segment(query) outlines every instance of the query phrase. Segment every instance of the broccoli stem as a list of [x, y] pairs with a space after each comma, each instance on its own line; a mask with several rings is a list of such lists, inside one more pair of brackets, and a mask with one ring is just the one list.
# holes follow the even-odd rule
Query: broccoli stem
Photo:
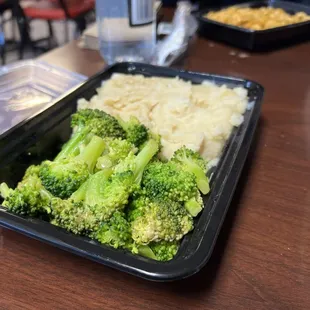
[[190, 214], [191, 216], [195, 217], [201, 212], [202, 208], [202, 206], [194, 199], [196, 198], [192, 198], [185, 203], [185, 207]]
[[[89, 180], [91, 179], [89, 179], [81, 185], [78, 190], [73, 193], [69, 198], [75, 202], [79, 202], [84, 200], [85, 198], [86, 192], [87, 192], [90, 181]], [[112, 173], [113, 172], [112, 169], [106, 169], [101, 171], [100, 172], [100, 181], [108, 179]], [[97, 171], [96, 176], [98, 173]]]
[[9, 188], [7, 184], [3, 182], [3, 183], [0, 184], [0, 196], [5, 199], [7, 198], [12, 190], [12, 189]]
[[204, 194], [205, 194], [209, 193], [210, 189], [208, 178], [207, 180], [203, 179], [197, 179], [197, 185], [200, 191]]
[[92, 172], [93, 171], [96, 164], [97, 160], [103, 152], [105, 148], [105, 144], [104, 140], [97, 136], [93, 136], [91, 140], [87, 145], [77, 157], [79, 159], [80, 159], [86, 163], [87, 163], [90, 172]]
[[138, 254], [147, 258], [151, 258], [152, 259], [157, 260], [157, 257], [156, 256], [150, 247], [146, 245], [139, 245], [138, 248]]
[[124, 121], [120, 116], [117, 116], [115, 117], [120, 125], [123, 129], [125, 131], [129, 130], [128, 129], [128, 122]]
[[69, 141], [65, 144], [60, 152], [56, 157], [54, 160], [55, 162], [58, 161], [59, 161], [73, 154], [77, 151], [79, 146], [84, 140], [89, 132], [89, 129], [85, 127], [77, 131]]
[[[52, 200], [54, 196], [42, 186], [43, 187], [39, 190], [41, 198], [44, 199], [46, 199], [46, 201], [50, 201]], [[50, 214], [52, 210], [51, 211], [50, 203], [47, 203], [47, 204], [43, 206], [43, 208], [47, 214]]]
[[75, 202], [79, 202], [84, 200], [87, 190], [89, 182], [88, 183], [89, 179], [83, 183], [79, 188], [79, 189], [74, 192], [69, 198]]
[[207, 177], [202, 169], [195, 163], [190, 160], [186, 159], [183, 160], [183, 161], [186, 166], [186, 169], [190, 172], [194, 174], [196, 178], [196, 182], [199, 189], [203, 194], [207, 194], [210, 190], [208, 177]]
[[[86, 204], [89, 205], [93, 206], [97, 204], [98, 198], [98, 197], [102, 196], [102, 190], [108, 180], [110, 175], [109, 171], [104, 170], [100, 170], [102, 171], [97, 172], [90, 177], [86, 182], [88, 183], [86, 193], [87, 191], [87, 197], [85, 201]], [[81, 192], [83, 189], [82, 187]]]
[[136, 159], [136, 167], [134, 173], [134, 179], [135, 183], [139, 184], [141, 181], [144, 169], [149, 162], [158, 151], [159, 147], [157, 142], [152, 139], [148, 141], [147, 142], [143, 148], [137, 155], [135, 161]]
[[40, 188], [40, 193], [42, 198], [43, 197], [48, 199], [52, 199], [54, 196], [47, 190], [42, 186], [42, 188]]

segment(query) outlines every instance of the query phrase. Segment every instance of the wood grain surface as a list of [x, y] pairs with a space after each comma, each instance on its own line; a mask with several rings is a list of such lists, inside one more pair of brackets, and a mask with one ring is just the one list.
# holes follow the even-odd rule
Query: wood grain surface
[[[310, 197], [309, 193], [310, 171], [310, 49], [309, 43], [266, 54], [250, 54], [200, 38], [195, 43], [185, 65], [190, 70], [237, 76], [257, 81], [265, 87], [266, 93], [260, 121], [254, 142], [210, 262], [201, 272], [188, 279], [171, 283], [152, 283], [111, 269], [2, 228], [0, 234], [0, 309], [183, 309], [310, 309]], [[43, 56], [42, 60], [91, 76], [105, 66], [97, 52], [82, 50], [73, 42]]]

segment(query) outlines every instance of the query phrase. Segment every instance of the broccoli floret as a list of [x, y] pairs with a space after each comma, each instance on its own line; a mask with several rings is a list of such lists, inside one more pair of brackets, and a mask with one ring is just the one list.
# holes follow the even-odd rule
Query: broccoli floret
[[74, 201], [70, 199], [66, 200], [59, 198], [52, 198], [51, 203], [52, 217], [51, 224], [64, 228], [69, 231], [75, 234], [86, 234], [92, 231], [97, 228], [98, 222], [94, 214], [92, 209], [85, 205], [81, 202]]
[[107, 144], [107, 150], [110, 158], [113, 162], [115, 164], [122, 160], [126, 158], [130, 152], [134, 153], [134, 155], [138, 151], [134, 144], [133, 144], [127, 140], [117, 139], [105, 139], [105, 143]]
[[127, 171], [133, 171], [135, 168], [135, 161], [136, 157], [134, 153], [130, 152], [125, 159], [121, 161], [116, 165], [112, 168], [115, 174], [116, 173], [121, 173]]
[[[95, 209], [91, 206], [84, 204], [84, 202], [90, 181], [91, 177], [81, 185], [79, 189], [72, 194], [66, 201], [60, 198], [56, 198], [52, 199], [51, 203], [52, 215], [53, 218], [51, 222], [52, 224], [66, 229], [76, 234], [82, 234], [86, 235], [91, 232], [98, 229], [98, 225], [100, 224], [100, 220], [96, 216]], [[112, 172], [105, 171], [101, 171], [102, 179], [107, 180]]]
[[172, 259], [176, 254], [178, 250], [179, 245], [178, 241], [171, 242], [161, 241], [159, 242], [153, 242], [148, 245], [140, 245], [136, 246], [136, 250], [133, 254], [138, 254], [147, 258], [148, 258], [159, 261], [168, 261]]
[[182, 163], [184, 162], [184, 157], [191, 160], [201, 168], [204, 172], [205, 173], [207, 173], [207, 164], [205, 159], [203, 159], [199, 153], [188, 148], [184, 146], [174, 152], [172, 159], [172, 160], [176, 160], [174, 161]]
[[89, 129], [91, 134], [93, 134], [103, 138], [107, 137], [118, 138], [125, 138], [126, 134], [116, 119], [112, 116], [104, 112], [97, 109], [82, 109], [73, 114], [71, 120], [71, 125], [73, 129], [78, 128], [85, 127]]
[[105, 176], [103, 171], [103, 178], [102, 180], [100, 172], [97, 173], [90, 178], [88, 188], [85, 199], [85, 203], [92, 206], [97, 205], [100, 210], [100, 213], [106, 217], [102, 219], [109, 218], [114, 211], [125, 208], [124, 207], [128, 202], [129, 196], [135, 188], [140, 183], [144, 169], [148, 163], [152, 158], [158, 149], [158, 144], [151, 139], [137, 155], [129, 154], [127, 158], [116, 166], [112, 175], [108, 180], [104, 180]]
[[196, 180], [198, 188], [203, 194], [207, 194], [210, 190], [208, 177], [206, 175], [207, 170], [205, 161], [198, 152], [193, 151], [185, 147], [182, 147], [175, 152], [171, 160], [177, 163], [181, 164], [182, 167], [196, 176]]
[[46, 161], [42, 163], [39, 175], [45, 188], [51, 192], [55, 196], [63, 199], [67, 198], [81, 186], [88, 178], [91, 172], [92, 173], [98, 158], [102, 153], [105, 147], [105, 143], [101, 138], [94, 136], [89, 143], [80, 154], [74, 157], [63, 158], [62, 156], [57, 158], [53, 161]]
[[148, 130], [136, 117], [132, 116], [131, 116], [129, 120], [127, 122], [123, 120], [120, 118], [118, 118], [119, 123], [122, 127], [126, 133], [126, 140], [127, 140], [133, 144], [138, 147], [140, 146], [147, 141], [149, 137]]
[[108, 245], [116, 249], [120, 248], [129, 250], [133, 253], [156, 260], [165, 261], [172, 259], [178, 250], [179, 242], [167, 242], [163, 241], [156, 243], [154, 242], [149, 245], [139, 245], [135, 244], [132, 238], [131, 227], [130, 223], [127, 221], [125, 213], [116, 211], [108, 221], [102, 223], [98, 231], [94, 232], [91, 237], [97, 240], [101, 243]]
[[194, 175], [183, 170], [180, 170], [178, 166], [171, 162], [165, 163], [158, 161], [154, 161], [147, 166], [144, 172], [142, 180], [142, 185], [145, 189], [148, 196], [156, 198], [156, 197], [169, 199], [177, 201], [184, 202], [188, 200], [193, 196], [193, 192], [196, 192], [196, 184]]
[[0, 186], [0, 193], [4, 200], [2, 205], [10, 211], [21, 215], [30, 216], [35, 216], [39, 217], [47, 215], [51, 213], [50, 203], [52, 196], [43, 186], [38, 176], [34, 175], [29, 175], [28, 177], [23, 179], [18, 185], [15, 189], [10, 189], [4, 182]]
[[110, 168], [114, 166], [127, 157], [131, 151], [134, 155], [137, 151], [137, 148], [131, 143], [129, 141], [120, 139], [107, 138], [104, 140], [106, 144], [106, 148], [104, 154], [100, 157], [98, 159], [97, 163], [96, 168], [100, 170], [103, 169]]
[[167, 201], [169, 200], [179, 202], [184, 204], [188, 211], [192, 216], [196, 216], [203, 208], [203, 204], [200, 196], [198, 192], [195, 175], [187, 170], [181, 169], [179, 165], [171, 161], [166, 163], [158, 161], [154, 161], [145, 168], [142, 180], [142, 186], [147, 196], [153, 198], [158, 198]]
[[129, 205], [127, 206], [125, 210], [127, 218], [129, 222], [133, 222], [136, 219], [144, 215], [145, 212], [146, 202], [148, 198], [145, 195], [141, 194], [131, 200]]
[[[97, 229], [101, 219], [96, 218], [95, 208], [84, 203], [88, 189], [90, 183], [92, 178], [97, 178], [99, 177], [95, 174], [82, 184], [77, 191], [76, 191], [66, 200], [59, 198], [55, 198], [51, 201], [51, 205], [52, 213], [53, 218], [51, 222], [52, 224], [66, 229], [76, 234], [87, 234]], [[105, 181], [110, 177], [111, 172], [107, 173], [107, 171], [100, 171], [101, 178], [99, 179]]]
[[157, 260], [162, 261], [168, 261], [174, 258], [174, 257], [178, 251], [180, 242], [178, 241], [166, 242], [168, 241], [162, 241], [158, 242], [153, 242], [149, 244], [150, 249], [151, 249], [155, 256]]
[[41, 168], [41, 166], [39, 165], [32, 165], [28, 167], [25, 172], [23, 179], [25, 179], [31, 176], [39, 176], [39, 172]]
[[119, 173], [127, 171], [134, 171], [134, 181], [136, 184], [140, 184], [145, 168], [148, 164], [153, 158], [158, 151], [159, 146], [157, 141], [156, 141], [152, 139], [148, 141], [147, 141], [141, 151], [136, 155], [134, 155], [131, 151], [126, 158], [117, 165], [113, 169], [115, 173]]
[[163, 240], [168, 241], [180, 240], [183, 236], [193, 229], [193, 219], [186, 210], [180, 203], [169, 201], [152, 200], [146, 197], [140, 197], [138, 200], [133, 202], [133, 206], [129, 213], [128, 217], [131, 221], [132, 229], [132, 237], [137, 244], [147, 244], [153, 241], [159, 241]]
[[110, 178], [106, 179], [103, 171], [99, 171], [90, 178], [88, 184], [84, 204], [93, 207], [98, 217], [103, 221], [109, 219], [114, 212], [118, 210], [122, 210], [127, 203], [128, 203], [128, 199], [131, 192], [131, 188], [133, 180], [133, 174], [131, 171], [115, 174], [113, 174]]
[[75, 233], [83, 234], [87, 234], [91, 231], [96, 231], [102, 222], [106, 222], [116, 211], [122, 211], [128, 202], [129, 196], [139, 181], [139, 177], [145, 167], [157, 151], [158, 145], [151, 140], [139, 154], [132, 156], [132, 170], [127, 170], [116, 172], [111, 175], [112, 171], [102, 170], [94, 174], [72, 195], [68, 201], [53, 200], [52, 208], [54, 216], [53, 224], [63, 227]]
[[115, 211], [109, 220], [101, 223], [101, 227], [91, 235], [95, 239], [101, 243], [106, 244], [114, 248], [124, 248], [131, 249], [133, 242], [131, 235], [131, 227], [127, 220], [126, 220], [124, 212]]
[[52, 219], [51, 223], [55, 225], [63, 228], [75, 234], [86, 235], [102, 243], [110, 246], [114, 248], [121, 248], [129, 250], [135, 254], [139, 253], [138, 249], [135, 245], [131, 236], [131, 226], [126, 219], [125, 214], [121, 211], [116, 211], [111, 215], [109, 219], [103, 220], [98, 206], [91, 206], [86, 204], [82, 201], [85, 194], [85, 189], [81, 187], [77, 192], [74, 198], [72, 195], [69, 200], [64, 200], [57, 198], [52, 199], [51, 203], [52, 213], [54, 218]]
[[[102, 222], [107, 221], [117, 210], [121, 210], [128, 200], [129, 189], [119, 181], [121, 177], [113, 179], [107, 175], [105, 169], [94, 174], [67, 200], [57, 199], [53, 199], [51, 207], [53, 216], [52, 224], [66, 229], [76, 234], [80, 234], [87, 235], [98, 230]], [[131, 177], [128, 173], [128, 185]], [[123, 181], [125, 183], [125, 175]]]

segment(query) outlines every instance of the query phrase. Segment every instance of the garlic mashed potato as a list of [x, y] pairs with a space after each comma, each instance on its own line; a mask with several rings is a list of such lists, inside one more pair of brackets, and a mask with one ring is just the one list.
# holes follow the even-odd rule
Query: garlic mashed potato
[[161, 156], [168, 159], [173, 155], [174, 151], [184, 145], [198, 152], [208, 161], [216, 163], [227, 140], [234, 126], [239, 126], [243, 121], [243, 115], [248, 105], [247, 90], [241, 87], [230, 89], [225, 85], [219, 86], [209, 82], [205, 82], [199, 85], [176, 78], [145, 77], [141, 75], [114, 74], [109, 80], [104, 82], [102, 86], [97, 89], [97, 94], [88, 101], [84, 99], [78, 100], [78, 109], [86, 108], [99, 109], [114, 116], [119, 116], [127, 121], [131, 115], [135, 116], [153, 132], [161, 136], [162, 147]]

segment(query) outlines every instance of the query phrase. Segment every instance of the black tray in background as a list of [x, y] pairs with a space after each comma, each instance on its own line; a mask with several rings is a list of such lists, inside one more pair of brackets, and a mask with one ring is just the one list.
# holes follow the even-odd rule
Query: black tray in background
[[[199, 34], [211, 39], [225, 42], [237, 47], [253, 51], [266, 51], [279, 48], [310, 39], [310, 21], [275, 28], [258, 31], [243, 28], [214, 21], [203, 16], [210, 11], [216, 11], [227, 8], [232, 6], [230, 6], [216, 8], [202, 9], [197, 15], [199, 23]], [[263, 0], [234, 5], [237, 7], [248, 7], [253, 8], [266, 7], [281, 8], [291, 15], [298, 12], [304, 12], [310, 15], [310, 6], [308, 6], [297, 3], [275, 0]]]
[[[0, 137], [0, 182], [5, 181], [12, 187], [18, 182], [29, 165], [54, 156], [59, 150], [60, 145], [68, 139], [71, 133], [70, 126], [70, 115], [75, 112], [77, 99], [83, 97], [87, 99], [91, 98], [103, 80], [109, 79], [113, 73], [141, 74], [147, 76], [179, 77], [197, 83], [204, 81], [210, 81], [219, 84], [226, 84], [230, 87], [242, 86], [248, 89], [249, 97], [252, 107], [246, 111], [244, 123], [238, 128], [234, 129], [226, 146], [220, 162], [215, 170], [211, 179], [211, 193], [204, 197], [205, 208], [195, 223], [195, 229], [184, 238], [178, 253], [174, 259], [165, 263], [155, 261], [120, 250], [116, 250], [97, 243], [86, 238], [74, 235], [39, 219], [26, 218], [6, 212], [1, 206], [0, 209], [0, 225], [16, 231], [103, 264], [149, 280], [160, 281], [169, 281], [185, 278], [199, 271], [208, 262], [231, 200], [236, 185], [249, 149], [251, 142], [259, 117], [263, 94], [263, 88], [255, 82], [234, 78], [214, 75], [189, 72], [135, 63], [121, 63], [113, 66], [91, 78], [80, 87], [51, 107], [4, 137]], [[13, 148], [11, 144], [5, 144], [10, 141], [15, 141]]]

